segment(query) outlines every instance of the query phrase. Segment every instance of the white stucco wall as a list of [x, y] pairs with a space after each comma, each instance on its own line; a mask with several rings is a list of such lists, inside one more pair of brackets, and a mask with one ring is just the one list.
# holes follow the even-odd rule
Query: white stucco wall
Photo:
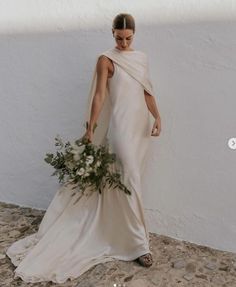
[[162, 131], [160, 137], [152, 138], [152, 142], [146, 176], [143, 187], [145, 209], [150, 231], [228, 251], [236, 251], [236, 197], [235, 193], [236, 181], [236, 150], [231, 150], [227, 145], [228, 139], [236, 136], [236, 99], [235, 95], [236, 65], [236, 0], [230, 1], [203, 0], [197, 1], [190, 0], [180, 1], [161, 0], [135, 1], [90, 1], [0, 1], [0, 95], [1, 99], [0, 110], [1, 155], [0, 176], [0, 200], [25, 206], [46, 209], [58, 188], [57, 178], [49, 176], [53, 171], [43, 160], [45, 153], [54, 151], [54, 136], [59, 133], [63, 139], [72, 140], [84, 134], [83, 117], [89, 88], [96, 57], [101, 52], [115, 45], [111, 32], [112, 19], [119, 12], [130, 12], [136, 19], [137, 30], [132, 48], [147, 52], [150, 62], [150, 72], [162, 121]]

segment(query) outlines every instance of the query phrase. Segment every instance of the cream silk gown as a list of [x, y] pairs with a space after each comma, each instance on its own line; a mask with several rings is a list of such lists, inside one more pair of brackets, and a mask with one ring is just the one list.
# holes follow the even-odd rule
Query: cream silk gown
[[[72, 280], [78, 277], [96, 264], [116, 260], [131, 261], [144, 254], [151, 252], [149, 248], [149, 235], [145, 220], [142, 199], [141, 181], [144, 170], [151, 134], [152, 123], [144, 95], [144, 88], [150, 95], [154, 95], [148, 73], [148, 63], [146, 54], [138, 50], [130, 51], [121, 51], [116, 48], [112, 48], [102, 53], [113, 61], [114, 67], [114, 75], [108, 79], [106, 91], [106, 98], [98, 120], [98, 125], [94, 135], [93, 143], [100, 144], [108, 141], [111, 151], [117, 154], [117, 166], [122, 172], [122, 179], [132, 193], [131, 197], [120, 190], [110, 190], [107, 186], [101, 194], [94, 192], [89, 196], [71, 195], [75, 191], [63, 185], [57, 191], [46, 211], [37, 232], [18, 240], [10, 245], [5, 253], [11, 258], [12, 263], [16, 266], [14, 278], [19, 277], [26, 282], [52, 281], [56, 283], [64, 283], [68, 278]], [[90, 91], [85, 120], [89, 119], [91, 105], [96, 85], [97, 76], [95, 68]]]

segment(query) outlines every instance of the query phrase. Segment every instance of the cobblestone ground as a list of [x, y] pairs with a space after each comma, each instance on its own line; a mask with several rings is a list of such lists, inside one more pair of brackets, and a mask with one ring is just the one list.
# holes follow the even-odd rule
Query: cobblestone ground
[[152, 266], [148, 268], [143, 267], [134, 261], [127, 262], [118, 260], [113, 262], [108, 262], [104, 264], [99, 264], [93, 267], [77, 279], [62, 284], [58, 284], [51, 282], [42, 282], [33, 284], [23, 282], [21, 278], [13, 279], [13, 272], [16, 267], [12, 264], [9, 258], [5, 255], [5, 251], [10, 244], [19, 239], [36, 232], [45, 212], [46, 211], [27, 208], [23, 208], [16, 205], [3, 203], [0, 202], [0, 286], [44, 286], [87, 287], [152, 287], [156, 286], [161, 287], [184, 287], [182, 286], [195, 287], [236, 287], [236, 254], [217, 250], [183, 241], [179, 241], [168, 237], [150, 233], [150, 247], [153, 252], [153, 258], [154, 262]]

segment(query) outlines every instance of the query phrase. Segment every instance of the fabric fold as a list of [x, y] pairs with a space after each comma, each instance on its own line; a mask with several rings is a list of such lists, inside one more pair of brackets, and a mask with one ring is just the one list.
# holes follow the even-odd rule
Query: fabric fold
[[[149, 76], [149, 71], [147, 55], [141, 51], [134, 51], [134, 56], [131, 61], [129, 51], [121, 52], [115, 48], [113, 48], [101, 53], [97, 58], [96, 63], [101, 55], [105, 55], [117, 64], [143, 86], [143, 87], [151, 96], [155, 96], [152, 83]], [[97, 122], [97, 126], [95, 132], [93, 136], [93, 140], [94, 144], [105, 144], [107, 139], [106, 140], [107, 131], [109, 126], [111, 111], [111, 102], [110, 100], [108, 86], [106, 86], [104, 103]], [[90, 120], [90, 116], [93, 98], [95, 94], [96, 90], [97, 80], [97, 76], [96, 65], [93, 73], [92, 80], [88, 97], [87, 107], [85, 115], [85, 122]]]

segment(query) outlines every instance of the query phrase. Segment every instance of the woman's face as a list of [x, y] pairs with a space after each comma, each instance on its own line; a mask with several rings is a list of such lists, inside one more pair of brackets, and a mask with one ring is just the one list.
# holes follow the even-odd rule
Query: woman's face
[[132, 29], [112, 29], [113, 32], [114, 30], [113, 35], [114, 36], [117, 46], [115, 47], [121, 50], [129, 50], [129, 48], [133, 40], [134, 34]]

